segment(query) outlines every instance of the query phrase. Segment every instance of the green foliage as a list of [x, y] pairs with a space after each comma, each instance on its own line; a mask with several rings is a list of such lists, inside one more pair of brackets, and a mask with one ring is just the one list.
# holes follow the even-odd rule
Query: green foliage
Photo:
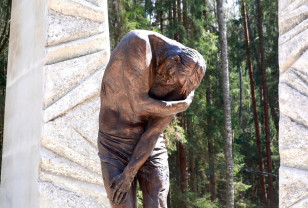
[[186, 143], [185, 134], [184, 128], [179, 125], [179, 121], [176, 116], [166, 129], [164, 133], [166, 144], [168, 151], [169, 155], [170, 153], [176, 150], [177, 146], [176, 147], [177, 142]]
[[113, 1], [108, 1], [109, 18], [110, 36], [111, 48], [113, 49], [125, 34], [130, 31], [136, 29], [147, 29], [151, 30], [155, 29], [150, 25], [150, 19], [147, 17], [144, 6], [142, 6], [141, 1], [133, 0], [115, 0]]
[[[178, 195], [178, 196], [175, 200], [177, 204], [185, 204], [186, 206], [186, 208], [218, 208], [222, 207], [219, 205], [218, 199], [212, 202], [210, 199], [210, 194], [206, 194], [202, 196], [194, 192], [190, 192], [188, 191], [186, 192]], [[186, 200], [183, 200], [184, 199]]]
[[207, 196], [196, 199], [197, 200], [193, 203], [193, 207], [203, 208], [207, 207], [205, 208], [218, 208], [221, 206], [217, 205], [217, 200], [213, 202], [210, 199], [210, 195], [208, 194]]
[[208, 64], [211, 60], [215, 59], [216, 54], [218, 53], [218, 49], [217, 45], [218, 37], [215, 33], [208, 32], [204, 30], [202, 30], [200, 41], [197, 42], [196, 47], [198, 50], [204, 57]]
[[[225, 181], [224, 130], [223, 121], [224, 117], [222, 97], [222, 86], [219, 67], [220, 63], [215, 0], [186, 0], [186, 8], [184, 8], [184, 1], [181, 0], [181, 7], [175, 10], [177, 14], [173, 13], [175, 6], [175, 0], [113, 0], [108, 2], [111, 49], [113, 49], [124, 35], [131, 30], [136, 29], [152, 30], [167, 36], [199, 51], [204, 57], [207, 63], [207, 72], [199, 87], [196, 91], [194, 100], [190, 107], [181, 118], [175, 118], [166, 130], [165, 135], [168, 150], [170, 167], [170, 208], [177, 208], [182, 207], [189, 208], [210, 208], [225, 207]], [[259, 176], [243, 169], [258, 170], [258, 155], [255, 138], [249, 80], [247, 69], [243, 24], [241, 14], [229, 15], [227, 26], [228, 47], [229, 51], [230, 90], [232, 105], [232, 118], [234, 141], [234, 166], [235, 206], [241, 208], [257, 208], [264, 207], [260, 198]], [[266, 69], [271, 116], [270, 126], [272, 143], [273, 174], [278, 175], [279, 162], [278, 143], [278, 120], [279, 116], [278, 99], [278, 82], [279, 78], [278, 65], [278, 38], [277, 1], [262, 1], [263, 10]], [[247, 0], [247, 7], [255, 83], [256, 87], [257, 108], [260, 119], [261, 135], [264, 154], [265, 148], [260, 74], [258, 69], [260, 64], [258, 50], [259, 39], [257, 32], [257, 15], [255, 1]], [[0, 142], [2, 146], [2, 135], [4, 108], [8, 43], [6, 39], [9, 30], [8, 26], [0, 40], [0, 98]], [[180, 165], [178, 143], [184, 144], [186, 153], [187, 181], [187, 189], [182, 193], [180, 185], [181, 174], [179, 170]], [[10, 8], [10, 0], [5, 0], [1, 2], [0, 15], [0, 34], [8, 22], [6, 15]], [[142, 194], [138, 188], [137, 196], [138, 207], [142, 207]], [[278, 178], [274, 178], [275, 189], [278, 194]], [[212, 188], [216, 194], [216, 199], [211, 198]], [[214, 175], [214, 189], [211, 179]], [[240, 12], [240, 0], [237, 6]], [[186, 13], [187, 20], [183, 19]]]
[[142, 192], [140, 189], [139, 183], [137, 186], [137, 208], [142, 208], [143, 207], [143, 203]]

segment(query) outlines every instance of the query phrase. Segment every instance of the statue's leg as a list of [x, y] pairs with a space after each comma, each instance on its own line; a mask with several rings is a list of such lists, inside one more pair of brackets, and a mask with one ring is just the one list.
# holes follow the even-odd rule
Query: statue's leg
[[111, 199], [112, 195], [112, 189], [110, 189], [110, 183], [113, 178], [123, 172], [123, 168], [117, 168], [113, 165], [111, 165], [105, 162], [101, 162], [101, 164], [103, 179], [104, 183], [108, 198], [112, 207], [113, 208], [136, 208], [136, 191], [137, 185], [136, 187], [137, 182], [136, 178], [132, 183], [130, 190], [129, 190], [127, 199], [125, 203], [120, 205], [113, 205], [110, 199]]
[[143, 195], [143, 207], [146, 208], [167, 208], [167, 198], [169, 190], [169, 172], [168, 161], [164, 161], [163, 165], [157, 166], [150, 166], [144, 165], [144, 167], [142, 167], [142, 170], [138, 172], [138, 179]]
[[[103, 132], [99, 132], [97, 144], [98, 146], [99, 152], [98, 154], [101, 161], [102, 174], [106, 191], [112, 208], [136, 208], [136, 202], [137, 198], [136, 195], [136, 191], [137, 185], [136, 187], [137, 180], [135, 179], [132, 183], [130, 190], [129, 190], [127, 199], [125, 203], [121, 205], [113, 205], [111, 200], [112, 194], [113, 189], [109, 188], [111, 182], [114, 177], [122, 173], [125, 167], [128, 162], [129, 154], [133, 148], [131, 143], [125, 143], [122, 138], [110, 135], [104, 134]], [[118, 144], [121, 143], [121, 145]]]

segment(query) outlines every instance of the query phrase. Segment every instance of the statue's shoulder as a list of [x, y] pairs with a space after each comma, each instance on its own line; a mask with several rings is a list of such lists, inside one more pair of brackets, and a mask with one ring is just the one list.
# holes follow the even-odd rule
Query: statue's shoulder
[[122, 38], [121, 42], [127, 42], [127, 41], [131, 43], [133, 42], [144, 43], [145, 43], [145, 44], [149, 42], [149, 35], [153, 33], [153, 32], [145, 30], [133, 30], [129, 32]]
[[167, 37], [163, 35], [153, 31], [143, 30], [132, 30], [125, 35], [120, 42], [121, 43], [124, 45], [134, 45], [138, 44], [139, 46], [149, 44], [150, 46], [150, 42], [153, 43], [163, 45], [167, 45], [170, 47], [174, 46], [177, 47], [181, 47], [183, 48], [184, 46], [178, 42]]

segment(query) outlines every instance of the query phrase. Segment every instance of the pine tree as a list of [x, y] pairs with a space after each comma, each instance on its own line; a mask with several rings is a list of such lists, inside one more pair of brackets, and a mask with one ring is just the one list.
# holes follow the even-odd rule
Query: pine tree
[[[264, 171], [264, 167], [262, 157], [262, 149], [260, 136], [259, 121], [258, 117], [256, 100], [255, 95], [255, 84], [253, 76], [253, 69], [251, 56], [250, 49], [250, 42], [248, 30], [248, 23], [246, 11], [246, 4], [245, 0], [242, 0], [242, 14], [244, 22], [246, 44], [247, 62], [249, 69], [249, 76], [250, 82], [251, 96], [253, 107], [254, 123], [255, 127], [256, 141], [258, 150], [259, 158], [258, 156], [259, 168], [260, 172], [263, 173]], [[267, 197], [265, 183], [265, 179], [264, 175], [260, 175], [260, 184], [262, 192], [262, 199], [265, 204], [267, 203]]]
[[231, 105], [229, 83], [228, 57], [227, 42], [226, 30], [226, 26], [222, 0], [216, 0], [217, 4], [217, 11], [219, 30], [219, 35], [221, 55], [222, 80], [223, 90], [224, 111], [225, 133], [225, 148], [226, 170], [226, 194], [227, 198], [226, 202], [227, 204], [227, 208], [234, 208], [234, 193], [233, 164], [232, 141], [232, 134], [231, 111]]
[[269, 192], [270, 206], [271, 208], [275, 207], [274, 196], [273, 179], [271, 173], [272, 175], [272, 168], [271, 151], [270, 130], [269, 121], [268, 100], [268, 94], [265, 73], [265, 66], [264, 45], [263, 35], [262, 22], [262, 9], [261, 5], [260, 0], [257, 0], [258, 16], [258, 24], [259, 44], [259, 48], [261, 60], [261, 74], [262, 86], [263, 98], [264, 120], [265, 126], [266, 146], [267, 166], [267, 170], [269, 174], [268, 176]]

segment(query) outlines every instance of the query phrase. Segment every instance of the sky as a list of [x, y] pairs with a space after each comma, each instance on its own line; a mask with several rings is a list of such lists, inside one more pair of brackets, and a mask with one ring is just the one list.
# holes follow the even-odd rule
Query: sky
[[235, 3], [239, 1], [237, 0], [227, 0], [227, 5], [228, 11], [229, 11], [234, 15], [232, 16], [238, 17], [240, 15], [239, 10], [239, 6]]

